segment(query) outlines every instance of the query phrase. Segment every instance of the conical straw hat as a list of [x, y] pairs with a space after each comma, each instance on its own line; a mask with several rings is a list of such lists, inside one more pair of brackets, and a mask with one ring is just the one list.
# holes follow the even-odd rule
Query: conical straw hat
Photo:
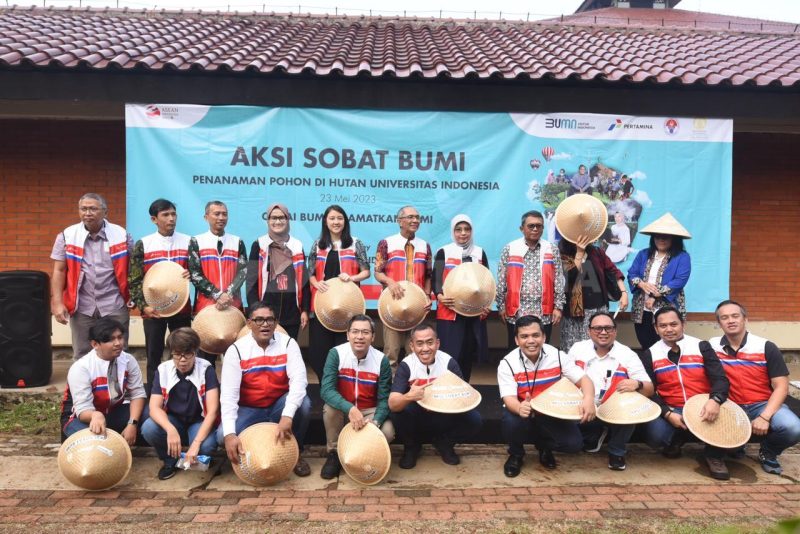
[[314, 311], [318, 320], [327, 329], [334, 332], [343, 332], [347, 330], [349, 321], [354, 315], [366, 313], [366, 305], [364, 296], [359, 286], [353, 282], [345, 282], [338, 278], [334, 278], [326, 281], [328, 288], [325, 292], [316, 291], [314, 305]]
[[722, 448], [736, 448], [748, 443], [752, 433], [751, 422], [745, 411], [736, 404], [728, 400], [721, 405], [718, 417], [713, 423], [701, 420], [700, 413], [704, 405], [709, 400], [709, 394], [699, 394], [689, 398], [683, 409], [683, 418], [687, 427], [697, 438], [710, 445]]
[[[236, 337], [236, 341], [240, 339], [251, 333], [250, 327], [246, 323], [239, 331]], [[275, 332], [281, 333], [285, 335], [289, 335], [288, 334], [285, 329], [278, 324], [275, 328]]]
[[389, 445], [382, 431], [374, 424], [370, 422], [365, 427], [357, 432], [350, 422], [343, 428], [338, 437], [337, 451], [339, 459], [345, 471], [352, 479], [361, 484], [368, 485], [373, 485], [382, 481], [388, 473], [391, 465], [391, 453]]
[[258, 423], [247, 428], [238, 435], [245, 453], [241, 454], [239, 463], [233, 463], [233, 470], [242, 481], [255, 486], [268, 486], [273, 485], [287, 478], [297, 463], [300, 455], [297, 440], [292, 436], [281, 444], [276, 442], [277, 429], [278, 425], [274, 423]]
[[443, 294], [447, 297], [451, 297], [455, 300], [453, 308], [461, 315], [469, 317], [481, 315], [484, 308], [489, 308], [494, 300], [496, 292], [496, 284], [489, 269], [478, 263], [468, 262], [456, 266], [447, 276], [443, 284]]
[[559, 381], [535, 397], [531, 403], [532, 407], [535, 411], [558, 419], [575, 420], [581, 420], [580, 409], [583, 399], [583, 394], [575, 385], [563, 376]]
[[609, 221], [606, 207], [599, 199], [591, 195], [581, 193], [570, 196], [560, 203], [555, 212], [555, 224], [562, 237], [573, 243], [577, 242], [580, 236], [588, 236], [592, 243], [601, 237], [605, 231]]
[[61, 474], [72, 484], [86, 490], [97, 491], [108, 489], [123, 481], [129, 473], [132, 463], [132, 457], [129, 445], [122, 436], [113, 430], [107, 429], [106, 436], [94, 434], [87, 428], [73, 434], [63, 442], [59, 450], [58, 457], [58, 464]]
[[647, 225], [646, 227], [639, 231], [639, 233], [649, 235], [659, 234], [676, 236], [691, 240], [691, 235], [677, 220], [671, 213], [668, 212], [658, 219]]
[[661, 408], [657, 404], [638, 392], [633, 391], [629, 392], [622, 392], [616, 391], [604, 402], [597, 409], [597, 418], [607, 423], [614, 424], [636, 424], [645, 423], [657, 419], [661, 414]]
[[455, 374], [448, 370], [440, 376], [424, 390], [423, 400], [417, 401], [419, 405], [428, 410], [441, 413], [461, 413], [466, 412], [478, 406], [482, 400], [479, 392]]
[[428, 300], [422, 288], [411, 282], [402, 281], [398, 282], [405, 291], [404, 296], [400, 299], [394, 299], [388, 289], [384, 289], [379, 298], [378, 305], [379, 316], [384, 325], [391, 329], [398, 331], [408, 331], [422, 322], [427, 314], [425, 308], [428, 304]]
[[163, 317], [173, 316], [182, 310], [189, 298], [189, 280], [183, 277], [184, 269], [177, 263], [170, 261], [160, 261], [149, 268], [144, 277], [142, 290], [146, 303]]
[[209, 305], [202, 309], [195, 317], [192, 323], [192, 327], [200, 337], [202, 351], [214, 354], [223, 354], [231, 344], [235, 342], [238, 334], [245, 322], [244, 315], [236, 307], [230, 306], [221, 311], [214, 305]]

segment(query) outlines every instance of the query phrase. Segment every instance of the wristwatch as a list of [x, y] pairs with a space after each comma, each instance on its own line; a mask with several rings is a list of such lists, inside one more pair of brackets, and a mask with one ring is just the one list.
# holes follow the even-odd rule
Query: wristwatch
[[710, 399], [715, 401], [716, 402], [721, 405], [723, 402], [722, 397], [715, 393], [710, 395]]
[[129, 425], [138, 426], [139, 423], [138, 420], [134, 419], [129, 419], [127, 424]]
[[636, 391], [640, 391], [643, 387], [643, 383], [641, 380], [637, 380], [637, 386]]

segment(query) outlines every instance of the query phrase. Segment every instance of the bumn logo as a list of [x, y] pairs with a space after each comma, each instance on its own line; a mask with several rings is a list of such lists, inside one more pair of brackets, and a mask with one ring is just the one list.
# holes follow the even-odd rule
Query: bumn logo
[[549, 129], [553, 128], [558, 129], [578, 129], [578, 124], [577, 120], [573, 119], [561, 119], [547, 118], [545, 122], [545, 127]]

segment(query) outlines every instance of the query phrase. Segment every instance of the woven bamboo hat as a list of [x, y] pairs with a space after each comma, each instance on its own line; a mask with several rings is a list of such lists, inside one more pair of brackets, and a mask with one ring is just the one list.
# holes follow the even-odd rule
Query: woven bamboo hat
[[339, 434], [337, 447], [338, 457], [345, 471], [352, 479], [361, 484], [368, 485], [373, 485], [382, 481], [388, 473], [391, 465], [391, 452], [386, 438], [381, 430], [374, 423], [368, 423], [365, 427], [358, 431], [353, 428], [352, 424], [348, 423]]
[[411, 282], [402, 281], [398, 282], [405, 291], [404, 296], [400, 299], [394, 299], [388, 289], [384, 289], [379, 298], [378, 305], [379, 316], [383, 324], [389, 328], [398, 331], [408, 331], [422, 322], [425, 318], [427, 313], [425, 308], [429, 302], [422, 288]]
[[143, 278], [143, 293], [146, 303], [163, 317], [173, 316], [182, 310], [189, 298], [189, 280], [183, 277], [184, 269], [177, 263], [170, 261], [161, 261], [151, 266]]
[[639, 231], [639, 233], [648, 235], [661, 234], [681, 237], [687, 239], [691, 239], [691, 235], [677, 220], [671, 213], [668, 212], [658, 219], [647, 225], [646, 227]]
[[215, 305], [209, 305], [202, 309], [195, 317], [192, 323], [192, 327], [201, 338], [201, 350], [214, 354], [223, 354], [231, 344], [235, 342], [238, 334], [245, 323], [245, 317], [237, 308], [230, 306], [220, 311]]
[[591, 243], [600, 238], [605, 231], [608, 224], [608, 214], [605, 205], [597, 198], [591, 195], [580, 193], [568, 197], [556, 207], [555, 218], [556, 226], [562, 237], [573, 243], [577, 242], [580, 236], [588, 236]]
[[461, 315], [469, 317], [481, 315], [484, 308], [489, 308], [494, 300], [496, 293], [496, 285], [491, 273], [486, 267], [478, 263], [468, 262], [456, 266], [448, 275], [443, 284], [443, 294], [447, 297], [455, 298], [453, 309]]
[[683, 416], [686, 426], [697, 438], [710, 445], [722, 448], [737, 448], [747, 443], [750, 439], [752, 430], [750, 420], [745, 411], [736, 404], [728, 400], [721, 405], [717, 419], [712, 423], [701, 421], [700, 414], [702, 408], [709, 398], [709, 394], [699, 394], [689, 398], [683, 409]]
[[132, 465], [132, 457], [129, 445], [121, 435], [107, 428], [106, 436], [94, 434], [87, 428], [73, 434], [63, 442], [59, 450], [58, 457], [58, 464], [61, 474], [72, 484], [86, 490], [97, 491], [109, 489], [121, 482], [127, 477]]
[[364, 296], [359, 286], [353, 282], [345, 282], [338, 278], [334, 278], [326, 281], [328, 288], [325, 292], [316, 291], [314, 305], [314, 311], [318, 320], [327, 329], [334, 332], [346, 332], [349, 321], [354, 315], [366, 313], [366, 304]]
[[597, 418], [605, 422], [612, 424], [636, 424], [645, 423], [657, 419], [661, 413], [661, 409], [657, 404], [638, 392], [622, 392], [616, 391], [604, 402], [597, 409]]
[[247, 428], [238, 435], [245, 453], [241, 454], [239, 463], [233, 464], [234, 473], [244, 482], [256, 486], [268, 486], [273, 485], [287, 478], [297, 463], [299, 456], [299, 449], [297, 441], [293, 436], [282, 444], [276, 443], [277, 429], [278, 425], [274, 423], [258, 423]]
[[581, 420], [580, 409], [583, 398], [582, 392], [571, 382], [563, 376], [559, 381], [535, 397], [531, 403], [532, 407], [535, 411], [558, 419], [575, 420]]
[[481, 401], [481, 394], [474, 388], [451, 371], [447, 370], [425, 389], [423, 399], [418, 401], [419, 405], [428, 410], [440, 413], [461, 413], [466, 412], [478, 406]]
[[[236, 337], [236, 341], [240, 339], [251, 333], [250, 327], [246, 323], [239, 331]], [[285, 335], [289, 335], [288, 334], [285, 329], [278, 324], [275, 328], [275, 332], [281, 333]]]

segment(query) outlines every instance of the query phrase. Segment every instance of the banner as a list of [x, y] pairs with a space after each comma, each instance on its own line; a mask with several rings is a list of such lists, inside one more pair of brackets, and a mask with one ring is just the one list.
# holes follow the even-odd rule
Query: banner
[[[159, 196], [178, 204], [178, 230], [194, 236], [207, 230], [203, 208], [208, 200], [222, 200], [230, 210], [227, 231], [243, 238], [248, 245], [266, 232], [265, 209], [272, 202], [285, 203], [292, 213], [291, 235], [303, 241], [306, 254], [320, 233], [322, 212], [331, 204], [341, 205], [350, 217], [352, 233], [365, 243], [371, 262], [380, 240], [399, 231], [394, 215], [404, 205], [414, 205], [423, 218], [418, 235], [430, 243], [433, 251], [452, 241], [450, 219], [461, 212], [473, 218], [475, 243], [485, 249], [494, 273], [503, 245], [520, 236], [520, 215], [534, 208], [546, 215], [545, 239], [559, 239], [551, 217], [575, 176], [585, 172], [595, 195], [607, 205], [609, 226], [600, 243], [625, 274], [637, 250], [648, 247], [649, 237], [637, 231], [669, 210], [692, 234], [685, 245], [692, 258], [692, 274], [686, 289], [688, 311], [709, 312], [728, 294], [731, 202], [732, 120], [679, 117], [641, 117], [591, 114], [534, 114], [272, 108], [237, 106], [140, 105], [126, 105], [127, 167], [127, 228], [137, 239], [154, 231], [147, 208]], [[373, 277], [364, 282], [365, 294], [374, 299], [379, 289]]]

